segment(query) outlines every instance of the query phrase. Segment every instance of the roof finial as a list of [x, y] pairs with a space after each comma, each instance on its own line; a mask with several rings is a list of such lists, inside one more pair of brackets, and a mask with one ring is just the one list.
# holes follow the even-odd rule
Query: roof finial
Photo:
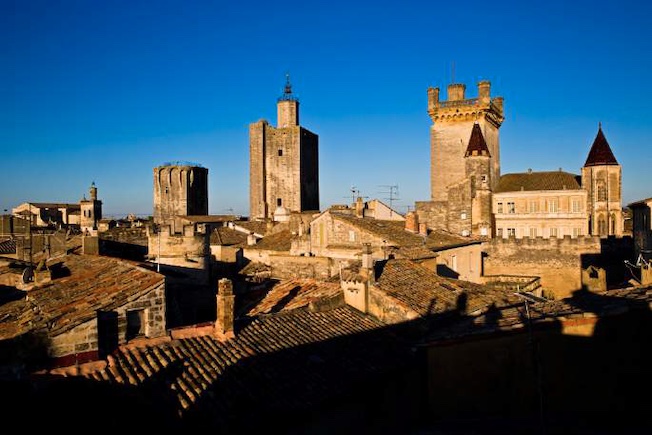
[[455, 84], [455, 63], [456, 62], [452, 61], [451, 72], [451, 83]]
[[286, 83], [284, 91], [284, 94], [289, 95], [293, 94], [292, 93], [292, 89], [291, 86], [289, 73], [286, 73]]
[[601, 130], [601, 121], [599, 121], [599, 130]]

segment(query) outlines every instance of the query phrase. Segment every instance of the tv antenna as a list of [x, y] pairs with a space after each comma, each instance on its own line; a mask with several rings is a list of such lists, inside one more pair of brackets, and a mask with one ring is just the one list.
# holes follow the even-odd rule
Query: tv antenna
[[389, 189], [382, 192], [380, 192], [386, 194], [390, 195], [388, 197], [384, 197], [383, 199], [387, 199], [389, 202], [389, 206], [393, 211], [393, 202], [399, 200], [398, 193], [398, 185], [382, 185], [378, 187], [381, 187], [387, 189]]

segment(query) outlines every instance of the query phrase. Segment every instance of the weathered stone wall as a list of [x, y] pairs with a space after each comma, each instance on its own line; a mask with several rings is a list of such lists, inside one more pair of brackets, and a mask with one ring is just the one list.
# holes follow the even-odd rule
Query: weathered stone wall
[[[590, 216], [590, 230], [592, 235], [597, 235], [604, 236], [611, 235], [622, 236], [624, 228], [624, 219], [622, 213], [622, 169], [620, 165], [601, 165], [597, 166], [582, 167], [582, 187], [588, 191], [588, 209]], [[604, 197], [600, 197], [600, 190], [599, 185], [604, 186]]]
[[209, 266], [210, 245], [209, 232], [205, 231], [205, 227], [198, 225], [183, 225], [183, 233], [179, 234], [172, 233], [171, 225], [163, 225], [159, 227], [158, 232], [154, 232], [151, 228], [148, 231], [148, 248], [149, 256], [161, 264], [186, 268], [206, 270]]
[[581, 273], [583, 265], [582, 256], [589, 254], [601, 254], [600, 238], [590, 237], [571, 238], [567, 236], [562, 238], [545, 239], [539, 238], [534, 239], [526, 238], [493, 239], [484, 244], [485, 257], [483, 267], [485, 275], [533, 275], [541, 277], [541, 284], [546, 294], [553, 295], [557, 299], [570, 296], [572, 292], [582, 288]]
[[447, 230], [448, 226], [447, 221], [447, 201], [415, 201], [415, 209], [418, 215], [420, 225], [421, 224], [425, 224], [428, 229], [436, 229]]
[[468, 177], [453, 185], [449, 186], [448, 193], [448, 214], [447, 218], [448, 226], [447, 230], [455, 234], [462, 235], [470, 235], [472, 228], [472, 184]]
[[[145, 310], [146, 322], [144, 329], [146, 337], [151, 338], [166, 336], [165, 284], [161, 284], [143, 296], [120, 307], [115, 310], [117, 317], [117, 335], [115, 343], [119, 345], [127, 342], [127, 311], [134, 310]], [[101, 344], [98, 340], [98, 319], [94, 318], [62, 334], [51, 338], [50, 348], [51, 356], [55, 358], [98, 351]]]
[[395, 298], [391, 298], [383, 291], [372, 286], [369, 288], [368, 309], [369, 313], [382, 321], [390, 324], [399, 323], [414, 319], [418, 317], [418, 313], [396, 302]]
[[199, 166], [177, 165], [167, 165], [154, 168], [153, 172], [154, 176], [154, 222], [158, 224], [172, 225], [173, 232], [180, 232], [182, 228], [181, 218], [176, 216], [199, 215], [208, 215], [208, 169]]
[[266, 206], [266, 199], [265, 194], [266, 190], [265, 179], [265, 156], [266, 132], [268, 125], [264, 119], [255, 123], [250, 124], [249, 129], [249, 160], [250, 168], [249, 172], [250, 178], [250, 219], [261, 219], [266, 217], [268, 213]]
[[268, 257], [272, 277], [282, 279], [297, 278], [295, 277], [304, 278], [327, 279], [331, 277], [331, 260], [325, 257], [297, 256], [278, 254], [270, 254]]

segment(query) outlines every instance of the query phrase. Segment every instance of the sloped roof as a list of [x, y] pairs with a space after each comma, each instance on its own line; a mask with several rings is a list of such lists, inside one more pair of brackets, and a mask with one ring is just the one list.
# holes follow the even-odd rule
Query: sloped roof
[[50, 335], [56, 335], [69, 330], [82, 323], [95, 318], [99, 309], [108, 310], [116, 309], [140, 295], [144, 295], [164, 282], [164, 276], [141, 267], [134, 263], [109, 257], [78, 255], [68, 255], [63, 258], [63, 265], [70, 271], [70, 275], [58, 278], [29, 290], [24, 298], [0, 306], [0, 339], [7, 339], [36, 329], [47, 328]]
[[480, 126], [476, 121], [473, 126], [471, 134], [467, 148], [464, 157], [474, 156], [490, 156], [490, 153], [483, 135]]
[[91, 379], [107, 383], [129, 386], [153, 400], [165, 396], [170, 411], [183, 416], [188, 424], [200, 422], [203, 430], [218, 428], [225, 430], [218, 433], [249, 433], [248, 425], [264, 424], [270, 431], [280, 426], [287, 428], [307, 411], [318, 409], [319, 405], [346, 395], [349, 390], [390, 371], [403, 367], [411, 362], [411, 354], [407, 346], [386, 330], [380, 322], [347, 306], [316, 313], [304, 308], [258, 317], [238, 327], [235, 338], [223, 342], [210, 335], [175, 340], [146, 347], [123, 347], [112, 355], [107, 368], [85, 375]]
[[609, 165], [619, 165], [604, 135], [600, 125], [598, 132], [589, 152], [584, 166]]
[[379, 270], [380, 274], [376, 279], [378, 287], [392, 297], [403, 303], [422, 316], [452, 312], [461, 309], [466, 312], [472, 312], [492, 304], [505, 305], [519, 301], [512, 293], [498, 290], [478, 284], [439, 276], [433, 271], [417, 263], [402, 259], [388, 260]]
[[16, 243], [14, 239], [12, 238], [13, 239], [8, 239], [0, 240], [0, 254], [15, 254], [16, 252]]
[[494, 192], [496, 193], [522, 191], [559, 190], [577, 190], [581, 189], [580, 176], [562, 171], [555, 171], [535, 172], [529, 171], [525, 173], [515, 173], [502, 175]]
[[371, 218], [359, 218], [354, 216], [332, 212], [334, 218], [347, 223], [354, 227], [367, 232], [376, 236], [384, 238], [387, 242], [388, 246], [394, 246], [399, 248], [398, 252], [406, 258], [416, 259], [433, 257], [432, 252], [456, 246], [479, 243], [479, 241], [473, 238], [459, 236], [443, 231], [431, 231], [425, 238], [421, 235], [405, 230], [405, 222], [401, 221], [393, 221], [379, 220]]
[[293, 235], [289, 229], [285, 229], [278, 232], [267, 235], [258, 241], [255, 245], [247, 246], [247, 249], [255, 249], [275, 251], [290, 251]]
[[254, 307], [247, 311], [246, 315], [253, 316], [290, 310], [307, 306], [312, 302], [318, 301], [324, 298], [332, 298], [338, 295], [342, 292], [339, 282], [326, 282], [305, 278], [295, 278], [277, 283], [269, 290], [262, 300], [257, 303]]
[[239, 231], [226, 227], [221, 226], [214, 229], [210, 236], [210, 245], [217, 245], [230, 246], [237, 245], [245, 245], [247, 242], [247, 235]]

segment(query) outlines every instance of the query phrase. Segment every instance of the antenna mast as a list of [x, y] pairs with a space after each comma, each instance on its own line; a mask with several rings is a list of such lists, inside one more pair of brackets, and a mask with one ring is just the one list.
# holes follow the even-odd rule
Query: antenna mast
[[399, 200], [398, 195], [398, 187], [400, 187], [396, 184], [397, 185], [389, 185], [379, 186], [389, 189], [388, 191], [381, 192], [389, 195], [389, 197], [386, 197], [382, 199], [387, 199], [389, 202], [389, 206], [391, 210], [390, 213], [394, 212], [393, 211], [393, 203], [395, 200]]

